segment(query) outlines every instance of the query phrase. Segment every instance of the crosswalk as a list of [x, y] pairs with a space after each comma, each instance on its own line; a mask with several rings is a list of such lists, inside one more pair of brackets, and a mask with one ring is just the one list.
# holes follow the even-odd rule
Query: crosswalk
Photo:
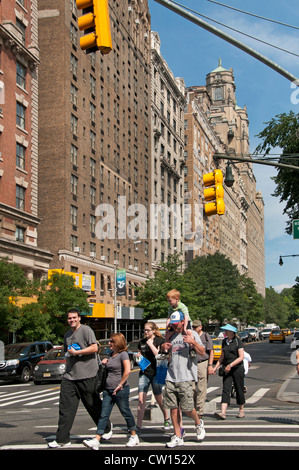
[[[238, 408], [234, 400], [229, 408], [226, 421], [219, 421], [214, 418], [213, 413], [207, 413], [204, 417], [206, 436], [202, 442], [197, 442], [193, 421], [184, 416], [183, 420], [185, 433], [183, 449], [188, 449], [196, 451], [202, 449], [238, 449], [242, 450], [255, 449], [280, 450], [287, 449], [294, 449], [299, 450], [299, 410], [295, 406], [282, 409], [277, 407], [267, 408], [260, 406], [258, 402], [268, 392], [269, 388], [259, 388], [247, 396], [246, 415], [242, 421], [236, 418]], [[60, 388], [59, 384], [35, 388], [32, 384], [24, 384], [0, 387], [0, 408], [8, 413], [15, 412], [30, 413], [31, 410], [47, 409], [52, 406], [58, 410]], [[170, 439], [173, 429], [165, 432], [162, 427], [162, 414], [158, 409], [158, 419], [144, 420], [139, 444], [136, 451], [158, 452], [166, 448], [166, 444]], [[47, 443], [55, 438], [57, 423], [48, 422], [45, 413], [45, 421], [37, 423], [35, 427], [36, 434], [45, 436], [35, 444], [9, 444], [0, 446], [0, 450], [47, 449]], [[128, 437], [124, 421], [117, 410], [113, 418], [113, 437], [108, 441], [102, 441], [101, 450], [116, 452], [125, 449]], [[96, 430], [95, 426], [81, 430], [86, 434], [71, 434], [72, 449], [85, 449], [82, 443], [84, 439], [94, 437]], [[219, 409], [221, 387], [208, 387], [207, 401]], [[138, 387], [132, 387], [130, 398], [131, 406], [134, 416], [136, 416], [138, 397]], [[151, 394], [148, 394], [148, 403], [153, 403]], [[135, 452], [135, 448], [130, 451]]]
[[[252, 416], [239, 422], [232, 413], [225, 422], [219, 422], [208, 416], [205, 420], [206, 437], [201, 443], [196, 440], [194, 425], [188, 420], [184, 421], [184, 428], [185, 432], [184, 445], [172, 450], [182, 450], [187, 449], [196, 451], [205, 449], [242, 450], [258, 449], [269, 450], [284, 450], [288, 449], [299, 450], [299, 421], [294, 422], [294, 418], [278, 418], [269, 410], [260, 410], [256, 416]], [[150, 424], [143, 427], [138, 446], [131, 450], [131, 454], [145, 450], [159, 454], [159, 452], [166, 449], [166, 443], [170, 441], [172, 430], [165, 432], [160, 424]], [[124, 424], [114, 424], [112, 439], [101, 442], [100, 450], [115, 452], [126, 448], [128, 437]], [[17, 444], [0, 446], [0, 450], [14, 450], [31, 449], [40, 450], [47, 449], [47, 443], [56, 438], [52, 428], [53, 434], [48, 434], [44, 441], [37, 444]], [[97, 428], [91, 427], [86, 434], [71, 434], [72, 445], [67, 449], [85, 449], [82, 443], [84, 439], [94, 437]], [[51, 426], [37, 426], [37, 431], [46, 431], [51, 432]]]
[[[19, 405], [23, 408], [37, 406], [57, 406], [59, 402], [60, 385], [52, 386], [34, 391], [33, 387], [29, 385], [27, 387], [23, 384], [20, 391], [12, 386], [10, 387], [6, 387], [0, 391], [0, 408], [7, 408], [14, 405]], [[216, 403], [214, 404], [220, 403], [221, 399], [221, 387], [208, 387], [207, 394], [208, 400], [210, 404]], [[260, 388], [254, 392], [251, 396], [246, 396], [246, 404], [255, 404], [271, 389], [267, 388]], [[138, 400], [138, 388], [136, 387], [130, 389], [130, 401], [134, 402]], [[151, 400], [151, 395], [149, 394], [147, 399]], [[214, 398], [211, 396], [216, 395]]]

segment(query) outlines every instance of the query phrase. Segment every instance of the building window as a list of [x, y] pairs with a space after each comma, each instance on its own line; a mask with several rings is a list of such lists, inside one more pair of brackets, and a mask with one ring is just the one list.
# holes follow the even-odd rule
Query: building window
[[216, 87], [214, 93], [214, 99], [217, 100], [222, 100], [223, 98], [223, 88], [221, 87]]
[[79, 246], [78, 245], [78, 238], [76, 236], [72, 235], [71, 236], [71, 251], [74, 251], [75, 247]]
[[71, 205], [71, 224], [73, 225], [77, 225], [77, 218], [78, 210], [76, 206]]
[[19, 86], [24, 89], [26, 88], [26, 67], [25, 67], [21, 64], [18, 61], [16, 65], [17, 70], [17, 74], [16, 81]]
[[75, 195], [77, 195], [78, 189], [78, 177], [77, 177], [73, 175], [71, 175], [71, 193]]
[[16, 241], [23, 242], [24, 244], [25, 238], [25, 229], [21, 227], [17, 227], [16, 230], [15, 235]]
[[21, 169], [24, 170], [25, 170], [25, 147], [17, 143], [16, 146], [16, 166]]
[[16, 208], [21, 210], [25, 210], [25, 188], [21, 187], [23, 186], [16, 185]]
[[26, 108], [21, 103], [17, 102], [16, 119], [16, 123], [20, 128], [25, 129], [25, 116]]

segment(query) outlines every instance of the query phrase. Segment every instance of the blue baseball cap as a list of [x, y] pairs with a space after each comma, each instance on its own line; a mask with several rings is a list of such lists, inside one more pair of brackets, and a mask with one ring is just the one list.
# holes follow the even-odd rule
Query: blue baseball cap
[[184, 316], [183, 312], [178, 310], [178, 311], [173, 312], [170, 317], [170, 324], [176, 324], [183, 320], [184, 320]]

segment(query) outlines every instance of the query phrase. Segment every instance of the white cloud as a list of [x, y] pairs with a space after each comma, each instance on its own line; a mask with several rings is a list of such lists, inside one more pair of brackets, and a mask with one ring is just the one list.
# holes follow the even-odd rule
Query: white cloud
[[273, 287], [276, 292], [281, 293], [283, 289], [288, 288], [289, 288], [293, 287], [293, 283], [292, 285], [288, 284], [280, 284], [282, 285], [278, 285]]

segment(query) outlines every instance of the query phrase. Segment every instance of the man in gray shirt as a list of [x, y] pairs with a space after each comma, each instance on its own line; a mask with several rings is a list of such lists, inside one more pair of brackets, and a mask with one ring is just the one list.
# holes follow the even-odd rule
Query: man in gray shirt
[[165, 349], [170, 350], [170, 359], [163, 396], [163, 406], [170, 409], [174, 433], [169, 443], [167, 443], [167, 447], [176, 447], [184, 444], [182, 433], [180, 426], [180, 411], [184, 412], [195, 421], [197, 440], [200, 441], [205, 437], [204, 423], [199, 418], [195, 409], [193, 396], [195, 384], [197, 380], [197, 359], [193, 360], [189, 353], [190, 347], [194, 349], [197, 354], [204, 354], [205, 350], [197, 333], [188, 331], [186, 335], [183, 334], [184, 328], [184, 314], [179, 311], [175, 311], [170, 317], [170, 323], [173, 327], [174, 333], [169, 342], [162, 344], [161, 349]]
[[[99, 394], [96, 390], [97, 386], [97, 374], [99, 365], [97, 356], [98, 350], [97, 342], [94, 333], [89, 326], [81, 325], [81, 318], [79, 310], [73, 308], [68, 311], [67, 319], [70, 330], [65, 333], [64, 340], [64, 349], [66, 353], [66, 371], [62, 380], [61, 384], [59, 408], [59, 419], [56, 440], [48, 443], [49, 448], [55, 448], [70, 445], [70, 433], [76, 414], [80, 399], [91, 417], [97, 426], [101, 413], [101, 400]], [[106, 438], [112, 437], [111, 424], [109, 421], [106, 431]]]

